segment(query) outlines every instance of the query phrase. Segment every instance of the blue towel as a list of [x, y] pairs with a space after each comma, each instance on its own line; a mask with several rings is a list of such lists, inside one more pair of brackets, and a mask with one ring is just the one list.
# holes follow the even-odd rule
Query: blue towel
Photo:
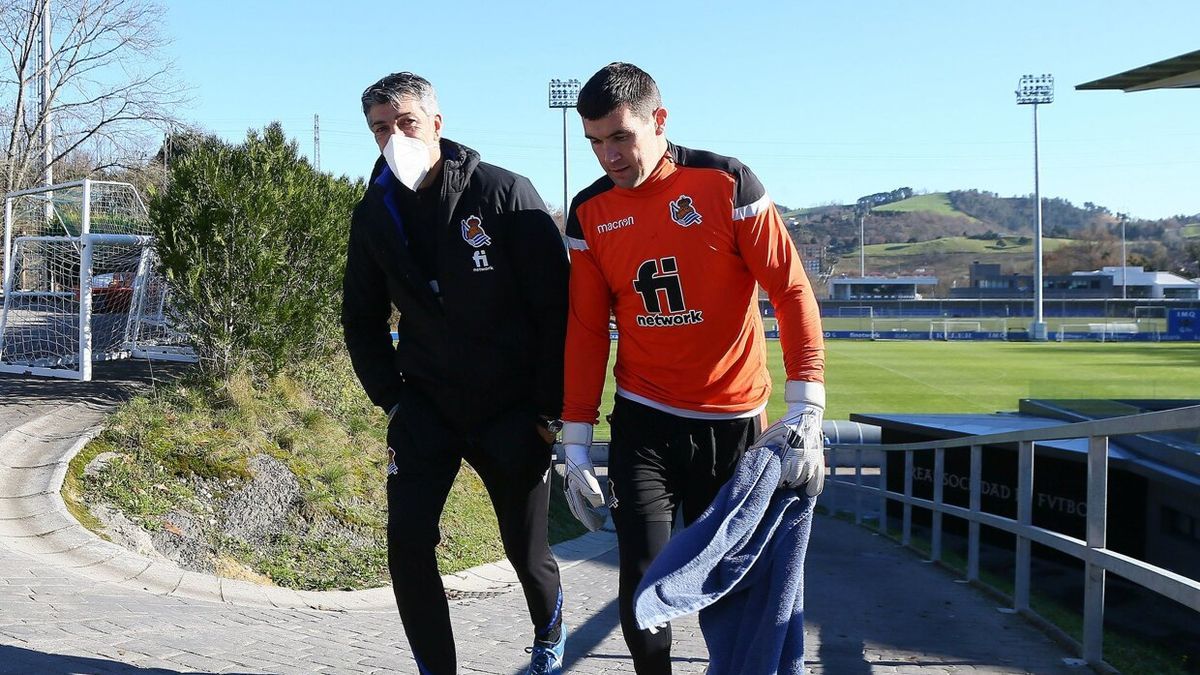
[[678, 533], [652, 563], [633, 597], [638, 627], [647, 628], [699, 610], [699, 623], [710, 654], [709, 675], [803, 674], [804, 633], [803, 628], [803, 570], [815, 499], [805, 496], [802, 489], [778, 490], [781, 450], [769, 446], [749, 449], [730, 478], [712, 504], [692, 525]]

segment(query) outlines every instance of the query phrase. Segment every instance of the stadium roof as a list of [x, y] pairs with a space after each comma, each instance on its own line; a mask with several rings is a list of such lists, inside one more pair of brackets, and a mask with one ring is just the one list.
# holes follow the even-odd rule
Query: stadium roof
[[1131, 92], [1163, 88], [1200, 88], [1200, 50], [1198, 50], [1086, 83], [1076, 85], [1076, 90], [1104, 90], [1113, 89]]

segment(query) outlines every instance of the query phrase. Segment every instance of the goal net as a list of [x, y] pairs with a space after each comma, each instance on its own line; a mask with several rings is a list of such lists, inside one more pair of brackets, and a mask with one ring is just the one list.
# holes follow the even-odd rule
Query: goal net
[[134, 355], [195, 360], [179, 334], [169, 328], [170, 305], [153, 250], [145, 206], [131, 185], [87, 180], [7, 194], [5, 200], [3, 307], [0, 311], [0, 372], [15, 372], [89, 380], [92, 362]]
[[966, 320], [935, 320], [929, 322], [929, 340], [973, 339], [975, 334], [983, 331], [982, 322]]
[[1167, 330], [1167, 307], [1160, 305], [1153, 305], [1149, 306], [1134, 306], [1134, 322], [1137, 326], [1140, 333], [1147, 333], [1152, 335], [1156, 338]]

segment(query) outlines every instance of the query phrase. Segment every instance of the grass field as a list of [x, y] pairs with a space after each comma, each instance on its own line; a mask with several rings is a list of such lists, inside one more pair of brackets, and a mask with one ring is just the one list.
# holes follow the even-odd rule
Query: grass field
[[[911, 413], [985, 413], [1016, 410], [1019, 398], [1200, 398], [1200, 343], [1111, 343], [889, 342], [833, 340], [826, 342], [827, 419], [847, 419], [850, 413], [906, 412]], [[786, 409], [782, 397], [783, 368], [779, 342], [768, 341], [769, 364], [776, 387], [767, 412], [774, 420]], [[614, 383], [609, 379], [601, 405], [602, 414], [611, 410]], [[607, 425], [602, 418], [595, 437], [608, 438]]]
[[948, 200], [946, 193], [932, 193], [923, 195], [917, 195], [904, 200], [887, 204], [873, 208], [873, 211], [908, 212], [929, 212], [942, 215], [959, 217], [974, 221], [978, 219], [954, 208]]
[[1200, 224], [1190, 224], [1188, 225], [1184, 225], [1181, 229], [1181, 235], [1185, 238], [1200, 238]]

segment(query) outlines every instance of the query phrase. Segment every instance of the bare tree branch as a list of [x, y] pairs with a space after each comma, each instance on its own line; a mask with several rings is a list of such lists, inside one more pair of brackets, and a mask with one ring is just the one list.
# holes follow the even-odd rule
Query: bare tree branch
[[[134, 164], [157, 150], [161, 131], [179, 123], [174, 113], [186, 102], [187, 91], [175, 78], [175, 68], [163, 52], [170, 40], [161, 32], [164, 9], [157, 0], [52, 0], [51, 56], [46, 64], [40, 64], [40, 30], [44, 0], [0, 0], [0, 42], [6, 55], [0, 73], [0, 143], [4, 143], [0, 167], [0, 192], [25, 188], [39, 181], [43, 158], [41, 132], [50, 122], [54, 132], [53, 164], [70, 161], [73, 173], [86, 166], [91, 173]], [[51, 76], [48, 96], [51, 113], [49, 121], [37, 99], [40, 79], [46, 68]]]

